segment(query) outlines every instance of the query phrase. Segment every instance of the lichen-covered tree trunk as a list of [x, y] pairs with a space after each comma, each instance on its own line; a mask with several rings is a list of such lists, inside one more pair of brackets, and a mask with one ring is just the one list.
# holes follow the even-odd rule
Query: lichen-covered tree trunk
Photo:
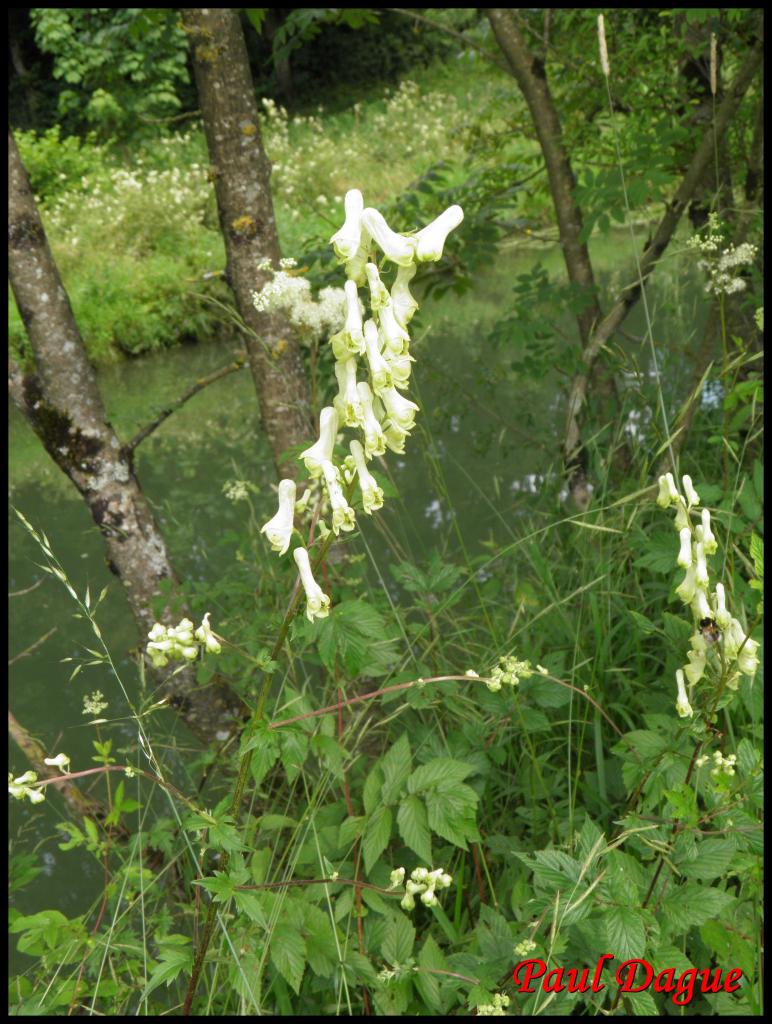
[[[9, 277], [34, 356], [36, 370], [26, 373], [11, 359], [9, 363], [9, 392], [46, 449], [82, 495], [106, 542], [110, 567], [124, 584], [134, 617], [144, 636], [155, 621], [152, 606], [162, 580], [175, 580], [165, 545], [130, 463], [130, 458], [107, 421], [97, 383], [48, 243], [28, 178], [13, 137], [9, 132]], [[163, 679], [163, 688], [192, 730], [207, 740], [226, 727], [225, 712], [236, 704], [228, 689], [197, 689], [192, 671]]]
[[270, 188], [270, 164], [261, 142], [256, 99], [238, 12], [234, 9], [183, 9], [183, 22], [189, 37], [196, 81], [204, 123], [221, 227], [227, 252], [227, 274], [236, 299], [237, 308], [248, 329], [246, 344], [261, 411], [262, 423], [280, 476], [295, 476], [296, 460], [282, 461], [281, 456], [289, 447], [308, 441], [314, 434], [308, 385], [298, 343], [285, 316], [256, 311], [252, 294], [270, 279], [270, 273], [257, 268], [268, 259], [277, 270], [281, 256]]

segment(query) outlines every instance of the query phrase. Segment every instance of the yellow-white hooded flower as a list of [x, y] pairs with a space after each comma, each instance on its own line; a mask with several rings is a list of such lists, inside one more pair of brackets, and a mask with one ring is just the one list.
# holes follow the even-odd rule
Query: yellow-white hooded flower
[[690, 604], [694, 598], [696, 587], [696, 579], [694, 566], [690, 566], [687, 570], [684, 578], [681, 584], [677, 587], [675, 592], [684, 604]]
[[350, 449], [355, 465], [363, 501], [363, 510], [369, 514], [383, 506], [383, 492], [372, 475], [367, 468], [364, 451], [359, 441], [353, 440], [350, 444]]
[[338, 414], [340, 422], [343, 426], [354, 427], [362, 426], [364, 419], [364, 413], [360, 395], [358, 391], [356, 376], [356, 360], [352, 357], [345, 360], [336, 361], [334, 368], [339, 388], [339, 393], [333, 400], [333, 404]]
[[759, 643], [749, 638], [748, 638], [739, 653], [737, 659], [737, 666], [740, 672], [752, 679], [758, 667], [759, 661], [757, 654]]
[[294, 481], [290, 479], [283, 479], [279, 484], [278, 490], [279, 506], [276, 515], [261, 528], [261, 532], [265, 533], [274, 551], [282, 555], [286, 552], [289, 546], [293, 530], [294, 514], [294, 508], [296, 496], [296, 486]]
[[672, 473], [668, 473], [659, 477], [658, 481], [659, 485], [659, 493], [656, 501], [658, 505], [664, 509], [667, 509], [673, 501], [677, 501], [680, 496], [675, 484]]
[[347, 192], [344, 199], [345, 220], [343, 226], [334, 234], [330, 240], [336, 255], [343, 262], [347, 262], [355, 256], [360, 246], [361, 240], [361, 218], [364, 206], [362, 193], [355, 188]]
[[680, 544], [680, 548], [677, 560], [677, 564], [681, 567], [685, 569], [689, 568], [692, 564], [692, 534], [690, 528], [686, 527], [679, 532]]
[[709, 582], [709, 578], [705, 553], [704, 542], [699, 540], [694, 546], [695, 560], [695, 577], [698, 585], [707, 587]]
[[407, 432], [412, 429], [415, 423], [415, 413], [419, 408], [415, 403], [404, 397], [392, 386], [381, 391], [379, 395], [391, 422], [400, 429]]
[[341, 529], [345, 531], [353, 530], [355, 526], [355, 512], [348, 504], [341, 486], [340, 472], [330, 461], [323, 461], [321, 469], [325, 482], [332, 510], [332, 528], [337, 537]]
[[389, 364], [381, 353], [379, 345], [378, 330], [373, 320], [367, 320], [364, 326], [365, 352], [369, 368], [373, 391], [379, 394], [385, 389], [393, 386], [392, 378]]
[[408, 351], [400, 355], [392, 355], [387, 353], [385, 357], [389, 367], [394, 386], [400, 389], [406, 389], [409, 383], [409, 379], [412, 369], [411, 365], [415, 360]]
[[688, 656], [689, 664], [683, 667], [685, 675], [688, 680], [690, 685], [695, 685], [703, 676], [706, 664], [706, 651], [701, 651], [693, 650], [688, 652]]
[[677, 690], [676, 711], [680, 717], [690, 717], [694, 714], [689, 702], [685, 687], [684, 672], [679, 668], [676, 672]]
[[436, 261], [441, 258], [445, 242], [449, 232], [460, 224], [464, 216], [462, 208], [456, 204], [447, 209], [416, 235], [416, 258], [418, 262]]
[[379, 271], [376, 265], [372, 263], [368, 263], [365, 268], [368, 283], [370, 292], [370, 303], [371, 309], [374, 315], [380, 312], [380, 310], [390, 303], [391, 297], [386, 286], [381, 282]]
[[386, 445], [389, 449], [397, 454], [405, 454], [405, 442], [408, 436], [407, 432], [400, 429], [390, 422], [384, 430], [384, 438]]
[[715, 620], [720, 630], [725, 630], [729, 625], [731, 621], [731, 616], [726, 607], [725, 589], [721, 582], [716, 584], [715, 593], [715, 603], [716, 607], [715, 614]]
[[209, 622], [210, 613], [206, 613], [203, 617], [202, 624], [195, 630], [195, 637], [204, 645], [205, 649], [208, 653], [217, 654], [221, 653], [222, 648], [220, 643], [214, 635]]
[[409, 340], [409, 334], [397, 321], [393, 305], [389, 303], [381, 309], [379, 316], [379, 333], [384, 353], [388, 355], [399, 355], [407, 351]]
[[363, 428], [365, 439], [365, 454], [368, 459], [377, 455], [383, 455], [385, 451], [385, 440], [382, 428], [373, 411], [373, 396], [368, 384], [361, 381], [357, 386], [357, 390], [363, 412]]
[[703, 509], [701, 514], [702, 524], [702, 538], [705, 554], [710, 555], [714, 554], [717, 550], [718, 545], [715, 537], [711, 529], [710, 513], [708, 509]]
[[26, 796], [32, 803], [36, 804], [42, 802], [45, 798], [45, 793], [43, 789], [32, 789], [31, 784], [37, 781], [37, 774], [33, 771], [27, 771], [21, 776], [14, 778], [10, 772], [8, 774], [8, 790], [10, 795], [17, 799], [24, 799]]
[[347, 309], [346, 318], [342, 330], [330, 338], [330, 342], [335, 360], [345, 359], [353, 355], [360, 355], [364, 350], [364, 342], [361, 312], [357, 286], [353, 280], [349, 279], [344, 286]]
[[303, 459], [307, 471], [312, 478], [317, 478], [321, 476], [323, 463], [332, 461], [335, 441], [338, 429], [338, 415], [334, 407], [330, 406], [322, 409], [320, 415], [320, 431], [319, 438], [315, 444], [304, 451], [299, 457]]
[[696, 619], [700, 620], [713, 617], [713, 612], [711, 608], [705, 591], [701, 586], [697, 586], [692, 603], [693, 611]]
[[362, 214], [362, 224], [384, 253], [387, 258], [398, 265], [407, 266], [414, 261], [416, 242], [414, 238], [398, 234], [391, 229], [380, 212], [372, 208], [365, 208]]
[[392, 307], [397, 323], [405, 330], [419, 305], [412, 295], [409, 289], [409, 283], [415, 275], [417, 269], [415, 263], [410, 265], [398, 267], [396, 278], [391, 290]]
[[54, 757], [44, 759], [44, 764], [61, 769], [65, 774], [69, 774], [70, 757], [64, 753], [60, 753]]
[[329, 615], [330, 599], [321, 589], [314, 579], [312, 574], [308, 552], [305, 548], [300, 547], [293, 550], [293, 556], [299, 572], [302, 585], [304, 589], [307, 602], [306, 615], [310, 622], [316, 618], [325, 617]]
[[689, 508], [700, 504], [700, 499], [698, 494], [693, 486], [690, 476], [684, 475], [682, 478], [683, 492], [686, 497]]

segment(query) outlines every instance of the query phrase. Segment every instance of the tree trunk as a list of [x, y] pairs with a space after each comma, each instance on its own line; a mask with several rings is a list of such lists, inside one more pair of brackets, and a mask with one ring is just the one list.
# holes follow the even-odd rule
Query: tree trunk
[[[14, 294], [34, 355], [36, 372], [24, 373], [11, 358], [9, 365], [9, 388], [11, 396], [49, 453], [81, 493], [106, 541], [110, 567], [124, 584], [136, 623], [144, 637], [155, 621], [152, 606], [162, 580], [175, 580], [162, 537], [131, 466], [130, 458], [106, 418], [94, 371], [88, 360], [74, 316], [45, 235], [26, 172], [9, 131], [9, 274]], [[227, 707], [236, 707], [229, 690], [197, 689], [192, 670], [163, 680], [163, 689], [193, 732], [208, 740], [227, 725], [222, 718]]]
[[284, 314], [259, 313], [253, 305], [253, 293], [271, 279], [270, 272], [257, 268], [267, 259], [277, 270], [281, 256], [270, 187], [270, 164], [262, 145], [256, 101], [241, 27], [236, 9], [183, 9], [183, 23], [189, 36], [196, 82], [203, 117], [222, 233], [226, 244], [228, 278], [235, 295], [237, 308], [248, 329], [246, 343], [252, 372], [260, 404], [262, 422], [279, 476], [296, 476], [297, 460], [282, 461], [282, 455], [293, 446], [308, 442], [315, 434], [308, 388], [300, 347]]

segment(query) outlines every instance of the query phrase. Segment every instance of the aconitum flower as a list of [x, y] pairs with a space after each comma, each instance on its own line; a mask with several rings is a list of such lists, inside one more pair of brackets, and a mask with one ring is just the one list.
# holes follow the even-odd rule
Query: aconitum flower
[[405, 330], [419, 305], [409, 290], [409, 283], [415, 275], [417, 269], [415, 263], [410, 265], [398, 267], [396, 278], [391, 290], [392, 307], [397, 323]]
[[683, 669], [676, 670], [677, 692], [677, 698], [675, 707], [679, 717], [692, 717], [693, 711], [689, 702], [686, 690]]
[[699, 495], [694, 488], [690, 476], [684, 475], [682, 478], [683, 492], [687, 500], [689, 509], [693, 506], [699, 505], [700, 501]]
[[397, 888], [403, 884], [405, 876], [405, 869], [403, 866], [392, 871], [390, 875], [390, 884], [389, 888]]
[[45, 798], [45, 794], [44, 790], [31, 788], [31, 784], [36, 782], [38, 778], [36, 772], [30, 770], [18, 777], [14, 778], [11, 772], [8, 773], [8, 790], [10, 795], [17, 799], [23, 799], [27, 797], [31, 803], [36, 804], [42, 802]]
[[397, 321], [393, 306], [390, 302], [380, 311], [379, 322], [379, 333], [384, 352], [387, 356], [404, 354], [407, 350], [409, 339], [409, 334]]
[[687, 570], [692, 564], [692, 536], [691, 531], [687, 526], [679, 532], [680, 544], [680, 548], [677, 560], [677, 565]]
[[711, 530], [710, 513], [708, 509], [704, 508], [701, 513], [702, 527], [702, 540], [704, 547], [705, 555], [713, 555], [717, 550], [717, 541]]
[[339, 470], [330, 462], [325, 460], [321, 467], [332, 509], [332, 525], [333, 531], [337, 536], [341, 530], [350, 531], [355, 528], [355, 511], [349, 506], [342, 489]]
[[306, 615], [310, 622], [318, 618], [329, 616], [330, 599], [321, 589], [314, 579], [312, 574], [308, 552], [305, 548], [300, 547], [293, 550], [293, 556], [299, 571], [307, 602]]
[[366, 458], [383, 455], [385, 451], [385, 440], [383, 431], [380, 424], [373, 411], [373, 396], [368, 384], [361, 381], [357, 386], [357, 391], [363, 413], [363, 428], [365, 440], [364, 446]]
[[65, 774], [69, 773], [70, 757], [64, 753], [61, 753], [51, 758], [44, 758], [44, 763], [49, 766], [56, 767], [62, 770]]
[[367, 469], [364, 451], [360, 443], [355, 440], [350, 443], [350, 449], [354, 462], [363, 501], [363, 510], [368, 514], [383, 507], [383, 492], [372, 475]]
[[347, 280], [344, 287], [347, 309], [346, 319], [342, 330], [329, 339], [335, 360], [345, 359], [353, 355], [360, 355], [364, 350], [364, 340], [360, 305], [356, 283], [352, 280]]
[[420, 409], [415, 403], [405, 398], [393, 387], [382, 389], [379, 395], [392, 424], [404, 431], [408, 431], [412, 429], [415, 423], [415, 412]]
[[396, 454], [405, 454], [405, 442], [409, 434], [390, 423], [383, 432], [384, 439], [387, 447]]
[[444, 245], [449, 233], [462, 222], [464, 216], [462, 208], [455, 204], [446, 210], [427, 226], [416, 234], [416, 258], [418, 262], [437, 261], [442, 257]]
[[272, 549], [282, 555], [286, 552], [289, 546], [293, 530], [294, 514], [294, 508], [296, 497], [296, 486], [294, 481], [290, 479], [283, 479], [278, 486], [279, 507], [276, 515], [261, 528], [261, 532], [265, 533], [272, 546]]
[[357, 361], [353, 357], [335, 362], [334, 369], [339, 388], [339, 393], [333, 400], [333, 404], [337, 412], [342, 425], [350, 427], [362, 426], [364, 419], [364, 411], [356, 379]]
[[713, 614], [705, 590], [698, 586], [695, 591], [694, 597], [692, 601], [692, 608], [696, 619], [701, 621], [706, 618], [712, 618]]
[[715, 603], [716, 607], [715, 614], [715, 619], [716, 623], [720, 629], [725, 630], [729, 625], [731, 621], [731, 616], [726, 607], [725, 590], [723, 584], [719, 582], [716, 584], [715, 593]]
[[204, 615], [201, 625], [195, 631], [195, 636], [198, 641], [203, 644], [207, 653], [220, 654], [222, 649], [220, 643], [214, 635], [211, 629], [209, 622], [210, 613], [209, 612]]
[[367, 320], [364, 326], [365, 352], [369, 368], [373, 391], [380, 394], [384, 390], [393, 386], [392, 378], [389, 364], [381, 353], [379, 347], [378, 330], [373, 320]]
[[390, 303], [391, 297], [387, 288], [381, 281], [379, 272], [377, 266], [372, 263], [368, 263], [365, 268], [370, 294], [370, 304], [373, 315], [378, 314], [384, 307]]
[[416, 242], [414, 238], [410, 238], [395, 232], [389, 227], [381, 213], [373, 208], [365, 208], [362, 214], [362, 223], [387, 258], [398, 265], [407, 266], [414, 262]]
[[343, 262], [351, 260], [356, 254], [360, 246], [361, 238], [361, 220], [364, 204], [362, 193], [357, 189], [352, 189], [347, 192], [344, 199], [345, 220], [343, 226], [334, 234], [330, 240], [336, 255]]
[[675, 484], [672, 473], [668, 473], [659, 477], [659, 493], [656, 500], [658, 505], [664, 509], [667, 509], [673, 501], [677, 501], [680, 496]]
[[695, 561], [695, 577], [698, 584], [703, 587], [707, 587], [709, 582], [709, 577], [703, 542], [698, 542], [694, 545]]
[[688, 652], [689, 663], [684, 668], [684, 673], [691, 686], [695, 685], [702, 677], [704, 674], [706, 662], [706, 652], [694, 650]]
[[321, 476], [323, 463], [332, 461], [334, 445], [338, 429], [338, 416], [334, 407], [329, 406], [322, 409], [320, 415], [320, 431], [319, 438], [315, 444], [304, 451], [299, 457], [303, 459], [307, 471], [313, 479]]
[[416, 360], [407, 352], [400, 355], [391, 355], [387, 354], [386, 358], [391, 374], [394, 386], [400, 389], [407, 389], [409, 382], [409, 378], [412, 371], [412, 364]]

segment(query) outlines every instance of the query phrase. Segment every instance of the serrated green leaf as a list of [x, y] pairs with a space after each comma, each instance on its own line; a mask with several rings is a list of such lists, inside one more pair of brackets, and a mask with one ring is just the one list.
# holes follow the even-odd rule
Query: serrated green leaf
[[370, 872], [375, 863], [386, 848], [390, 840], [393, 819], [391, 809], [381, 805], [368, 818], [363, 837], [362, 844], [366, 872]]
[[381, 793], [382, 799], [385, 804], [391, 804], [396, 801], [412, 769], [412, 754], [407, 733], [403, 732], [398, 739], [380, 761], [380, 765], [384, 780]]
[[384, 939], [381, 946], [381, 952], [385, 960], [393, 966], [404, 965], [412, 953], [415, 940], [415, 929], [408, 918], [402, 912], [396, 912], [386, 925]]
[[405, 798], [400, 804], [397, 814], [397, 823], [399, 834], [407, 846], [411, 849], [427, 864], [432, 863], [431, 839], [426, 809], [418, 796], [412, 795]]
[[273, 964], [297, 995], [299, 993], [306, 962], [306, 945], [303, 936], [291, 925], [280, 923], [272, 930], [270, 942], [270, 957]]
[[642, 957], [646, 947], [645, 929], [643, 916], [634, 908], [626, 906], [612, 906], [604, 913], [603, 918], [605, 924], [609, 950], [617, 960], [621, 961]]

